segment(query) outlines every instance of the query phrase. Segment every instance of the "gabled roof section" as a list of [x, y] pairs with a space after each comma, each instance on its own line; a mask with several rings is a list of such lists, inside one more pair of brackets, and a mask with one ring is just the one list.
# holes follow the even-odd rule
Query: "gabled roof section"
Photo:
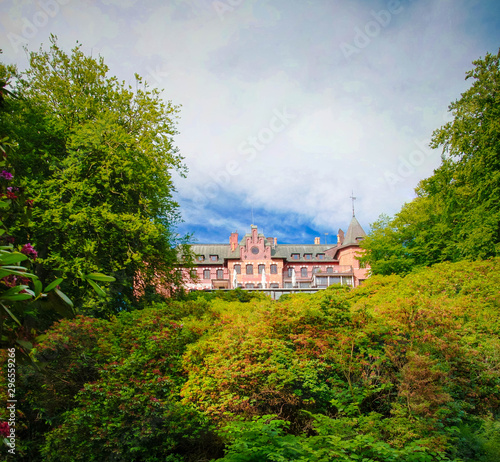
[[366, 236], [366, 234], [357, 220], [355, 216], [353, 216], [346, 233], [342, 245], [344, 246], [348, 245], [357, 244]]

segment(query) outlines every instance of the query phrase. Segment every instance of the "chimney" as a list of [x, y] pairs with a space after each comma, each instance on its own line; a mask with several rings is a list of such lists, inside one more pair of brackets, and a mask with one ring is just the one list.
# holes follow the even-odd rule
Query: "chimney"
[[232, 253], [237, 247], [238, 245], [238, 232], [236, 231], [230, 234], [230, 243]]
[[337, 245], [342, 245], [344, 241], [344, 233], [342, 229], [340, 229], [338, 230], [337, 239]]
[[314, 243], [315, 245], [319, 245], [320, 243], [320, 237], [315, 237], [314, 239]]
[[277, 245], [277, 239], [275, 236], [274, 241], [274, 247], [278, 246]]

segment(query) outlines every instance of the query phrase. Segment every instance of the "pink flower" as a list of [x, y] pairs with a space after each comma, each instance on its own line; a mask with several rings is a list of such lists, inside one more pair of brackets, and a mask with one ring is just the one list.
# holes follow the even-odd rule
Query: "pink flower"
[[0, 178], [2, 178], [6, 180], [10, 180], [14, 177], [13, 176], [11, 173], [4, 170], [0, 173]]
[[6, 438], [9, 437], [10, 433], [10, 428], [8, 422], [0, 422], [0, 435], [1, 435]]
[[30, 243], [26, 243], [21, 250], [21, 253], [33, 259], [36, 259], [38, 255], [36, 251]]

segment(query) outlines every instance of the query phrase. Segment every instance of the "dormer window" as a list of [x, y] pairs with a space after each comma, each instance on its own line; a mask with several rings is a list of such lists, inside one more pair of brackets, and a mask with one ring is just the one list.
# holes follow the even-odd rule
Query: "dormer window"
[[325, 254], [320, 253], [318, 254], [317, 255], [317, 259], [320, 260], [324, 260], [325, 258]]
[[300, 256], [300, 254], [296, 253], [292, 253], [291, 258], [295, 260], [299, 260]]
[[197, 255], [196, 258], [197, 261], [202, 262], [206, 259], [205, 258], [204, 255]]
[[305, 254], [304, 253], [304, 258], [307, 260], [311, 260], [312, 258], [312, 254], [307, 254], [309, 253]]
[[219, 261], [218, 260], [218, 255], [210, 255], [210, 261], [215, 262]]

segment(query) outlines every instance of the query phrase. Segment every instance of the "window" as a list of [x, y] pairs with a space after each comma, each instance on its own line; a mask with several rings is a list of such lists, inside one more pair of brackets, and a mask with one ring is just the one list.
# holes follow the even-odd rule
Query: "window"
[[277, 266], [276, 264], [272, 264], [270, 267], [270, 273], [272, 274], [276, 274], [278, 273]]
[[237, 264], [238, 265], [234, 265], [234, 270], [236, 273], [237, 274], [241, 274], [241, 265]]
[[290, 282], [285, 282], [284, 287], [287, 288], [292, 288], [292, 283]]
[[248, 264], [247, 266], [246, 264], [246, 274], [248, 275], [252, 275], [253, 273], [253, 266], [252, 264]]
[[348, 276], [350, 277], [343, 277], [342, 280], [343, 280], [342, 283], [349, 286], [352, 286], [352, 277]]
[[339, 284], [341, 282], [340, 278], [341, 280], [340, 276], [332, 276], [334, 277], [329, 277], [329, 285], [335, 284]]
[[216, 262], [217, 260], [218, 262], [218, 255], [210, 255], [210, 261]]
[[314, 267], [313, 270], [313, 274], [317, 274], [321, 271], [319, 267]]
[[246, 288], [248, 289], [252, 289], [254, 288], [254, 284], [250, 283], [248, 284], [246, 284]]
[[327, 273], [331, 274], [332, 272], [333, 274], [333, 267], [327, 267]]
[[325, 254], [317, 254], [317, 259], [320, 260], [324, 260], [325, 258]]
[[279, 284], [277, 283], [271, 283], [270, 286], [270, 288], [274, 289], [278, 289], [279, 288]]
[[263, 274], [261, 273], [265, 272], [265, 265], [261, 264], [259, 265], [258, 266], [258, 274]]
[[218, 269], [217, 272], [217, 279], [223, 279], [224, 273], [222, 269]]
[[304, 254], [304, 258], [307, 260], [311, 260], [312, 258], [312, 254]]
[[257, 288], [262, 288], [262, 284], [260, 282], [258, 285], [257, 283]]
[[316, 279], [316, 283], [318, 287], [327, 287], [328, 283], [328, 278], [326, 277], [317, 277]]
[[302, 269], [301, 267], [301, 277], [307, 277], [308, 275], [308, 269], [303, 267]]
[[310, 288], [310, 284], [307, 282], [301, 282], [299, 286], [301, 288]]
[[257, 255], [259, 252], [259, 248], [255, 246], [254, 245], [251, 249], [252, 254]]
[[197, 261], [202, 262], [206, 259], [205, 258], [204, 255], [197, 255], [196, 258]]
[[291, 268], [288, 268], [288, 277], [292, 277], [293, 275], [293, 268], [289, 267]]
[[203, 278], [206, 279], [210, 279], [210, 270], [207, 269], [203, 271]]
[[296, 253], [293, 253], [291, 256], [292, 259], [297, 260], [300, 258], [300, 254]]

